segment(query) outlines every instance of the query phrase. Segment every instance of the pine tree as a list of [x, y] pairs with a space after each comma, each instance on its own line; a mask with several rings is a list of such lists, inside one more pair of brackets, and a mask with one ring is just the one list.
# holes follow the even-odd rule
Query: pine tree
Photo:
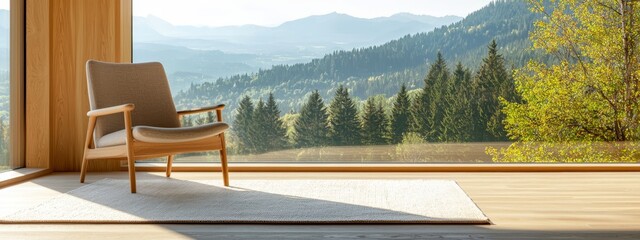
[[280, 111], [275, 100], [273, 93], [270, 93], [265, 107], [266, 114], [266, 118], [264, 123], [269, 132], [266, 132], [266, 142], [268, 146], [267, 150], [270, 151], [282, 149], [286, 147], [287, 143], [286, 133], [286, 129], [280, 117]]
[[217, 118], [215, 117], [213, 112], [207, 112], [207, 118], [206, 116], [207, 122], [208, 123], [212, 123], [217, 121]]
[[233, 122], [233, 129], [238, 139], [239, 151], [242, 153], [246, 153], [253, 152], [255, 149], [253, 138], [254, 139], [255, 135], [252, 128], [253, 121], [254, 109], [253, 103], [249, 97], [246, 96], [240, 101], [235, 118]]
[[186, 115], [181, 118], [181, 126], [186, 127], [194, 126], [193, 125], [193, 119], [191, 115]]
[[318, 91], [316, 89], [311, 95], [300, 111], [300, 115], [294, 124], [295, 132], [294, 138], [297, 146], [302, 147], [306, 147], [323, 146], [327, 144], [328, 132], [329, 131], [327, 119], [328, 117], [324, 103]]
[[356, 104], [350, 97], [347, 89], [340, 85], [337, 90], [335, 96], [330, 105], [329, 110], [329, 122], [330, 130], [329, 135], [331, 140], [331, 144], [340, 146], [347, 145], [356, 145], [360, 144], [360, 128], [357, 116], [357, 111]]
[[410, 130], [411, 121], [412, 117], [411, 110], [411, 105], [410, 101], [405, 84], [402, 84], [401, 88], [396, 97], [396, 99], [393, 105], [391, 123], [391, 132], [392, 134], [391, 139], [392, 143], [399, 143], [403, 140], [403, 135]]
[[456, 66], [454, 73], [448, 84], [447, 94], [445, 96], [445, 102], [446, 106], [444, 112], [442, 124], [442, 134], [439, 140], [446, 142], [460, 142], [472, 140], [473, 129], [474, 109], [471, 104], [471, 95], [472, 91], [471, 80], [471, 74], [469, 70], [463, 67], [463, 65], [459, 62]]
[[388, 144], [388, 120], [383, 107], [381, 103], [376, 101], [374, 97], [371, 97], [367, 99], [364, 107], [361, 119], [362, 129], [362, 140], [364, 144], [371, 145]]
[[444, 114], [444, 109], [445, 105], [443, 99], [444, 95], [446, 92], [446, 83], [448, 82], [450, 74], [445, 61], [441, 53], [438, 52], [436, 60], [430, 67], [428, 74], [424, 81], [425, 83], [424, 90], [418, 99], [416, 105], [417, 111], [416, 120], [419, 133], [425, 137], [429, 141], [437, 141], [442, 134], [441, 124]]
[[268, 119], [268, 115], [265, 103], [261, 98], [256, 105], [253, 112], [252, 121], [250, 127], [252, 130], [253, 135], [252, 139], [254, 148], [256, 153], [260, 153], [268, 151], [269, 146], [268, 142], [269, 140], [267, 135], [271, 132], [267, 123]]
[[195, 120], [195, 125], [204, 125], [202, 124], [212, 123], [216, 121], [214, 116], [213, 112], [207, 112], [206, 115], [197, 117]]
[[500, 97], [512, 102], [517, 100], [514, 84], [512, 77], [505, 67], [503, 55], [498, 54], [497, 44], [494, 39], [488, 46], [488, 55], [484, 58], [481, 66], [475, 79], [477, 121], [475, 125], [475, 133], [482, 141], [508, 140], [503, 125], [504, 115], [501, 110]]

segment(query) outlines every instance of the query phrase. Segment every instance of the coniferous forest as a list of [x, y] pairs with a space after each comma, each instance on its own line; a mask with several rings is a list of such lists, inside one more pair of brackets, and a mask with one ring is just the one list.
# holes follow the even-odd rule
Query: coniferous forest
[[258, 153], [296, 147], [349, 146], [395, 144], [410, 141], [406, 138], [418, 136], [429, 142], [451, 142], [504, 141], [508, 140], [501, 123], [505, 117], [500, 111], [499, 99], [517, 100], [512, 78], [505, 66], [504, 58], [498, 51], [497, 43], [492, 40], [478, 72], [474, 74], [459, 62], [451, 68], [441, 53], [437, 53], [435, 62], [430, 65], [422, 86], [413, 96], [409, 95], [406, 86], [402, 85], [393, 99], [387, 99], [381, 96], [371, 96], [359, 106], [344, 86], [339, 85], [330, 101], [326, 103], [316, 89], [307, 97], [299, 113], [293, 113], [291, 128], [288, 132], [273, 95], [269, 94], [265, 102], [262, 98], [254, 102], [249, 96], [243, 96], [232, 124], [238, 153]]
[[[305, 63], [277, 65], [251, 73], [236, 75], [193, 84], [175, 95], [175, 101], [179, 109], [226, 103], [225, 120], [232, 124], [227, 145], [231, 153], [247, 157], [280, 151], [292, 156], [315, 151], [314, 160], [324, 155], [387, 161], [448, 161], [447, 154], [466, 154], [468, 143], [480, 143], [482, 155], [495, 162], [637, 162], [640, 150], [635, 141], [640, 139], [640, 123], [637, 87], [640, 83], [640, 25], [633, 22], [640, 14], [632, 2], [598, 1], [573, 1], [515, 0], [497, 0], [460, 21], [428, 32], [409, 35], [380, 45], [333, 52]], [[213, 114], [199, 117], [182, 119], [185, 126], [213, 121]], [[378, 146], [395, 146], [376, 153]], [[461, 161], [476, 161], [472, 156]]]

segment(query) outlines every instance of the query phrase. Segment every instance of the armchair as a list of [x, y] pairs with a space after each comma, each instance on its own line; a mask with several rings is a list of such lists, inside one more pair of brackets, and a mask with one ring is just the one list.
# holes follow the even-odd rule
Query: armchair
[[[228, 187], [229, 181], [224, 133], [230, 126], [222, 121], [222, 112], [224, 105], [220, 105], [184, 111], [176, 111], [163, 66], [158, 62], [144, 63], [109, 63], [89, 60], [86, 66], [90, 107], [87, 133], [84, 146], [84, 153], [81, 169], [80, 182], [84, 182], [90, 160], [105, 159], [127, 159], [129, 176], [132, 194], [136, 192], [135, 164], [136, 160], [160, 157], [167, 157], [166, 177], [170, 177], [174, 155], [182, 153], [217, 150], [220, 152], [224, 185]], [[216, 111], [217, 122], [191, 127], [182, 127], [179, 120], [182, 115]]]

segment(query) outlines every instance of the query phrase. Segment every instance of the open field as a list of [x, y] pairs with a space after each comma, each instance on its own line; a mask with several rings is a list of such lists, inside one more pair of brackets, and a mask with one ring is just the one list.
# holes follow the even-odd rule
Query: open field
[[[483, 142], [479, 143], [438, 143], [416, 144], [386, 145], [364, 146], [338, 146], [311, 148], [306, 148], [290, 149], [250, 155], [229, 155], [229, 162], [302, 162], [319, 163], [358, 163], [362, 162], [373, 163], [386, 163], [390, 162], [399, 163], [480, 163], [491, 162], [491, 157], [485, 153], [486, 147], [502, 148], [510, 146], [510, 142]], [[177, 157], [175, 162], [204, 162], [219, 161], [218, 152], [211, 152], [204, 155], [185, 155]], [[158, 159], [150, 161], [165, 161], [165, 159]]]

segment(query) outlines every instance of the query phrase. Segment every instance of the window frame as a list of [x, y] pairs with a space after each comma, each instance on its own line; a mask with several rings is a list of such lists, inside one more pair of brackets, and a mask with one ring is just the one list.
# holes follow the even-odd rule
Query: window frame
[[26, 167], [25, 156], [25, 78], [25, 25], [26, 21], [25, 16], [25, 0], [10, 0], [10, 105], [10, 156], [11, 168], [15, 169]]

